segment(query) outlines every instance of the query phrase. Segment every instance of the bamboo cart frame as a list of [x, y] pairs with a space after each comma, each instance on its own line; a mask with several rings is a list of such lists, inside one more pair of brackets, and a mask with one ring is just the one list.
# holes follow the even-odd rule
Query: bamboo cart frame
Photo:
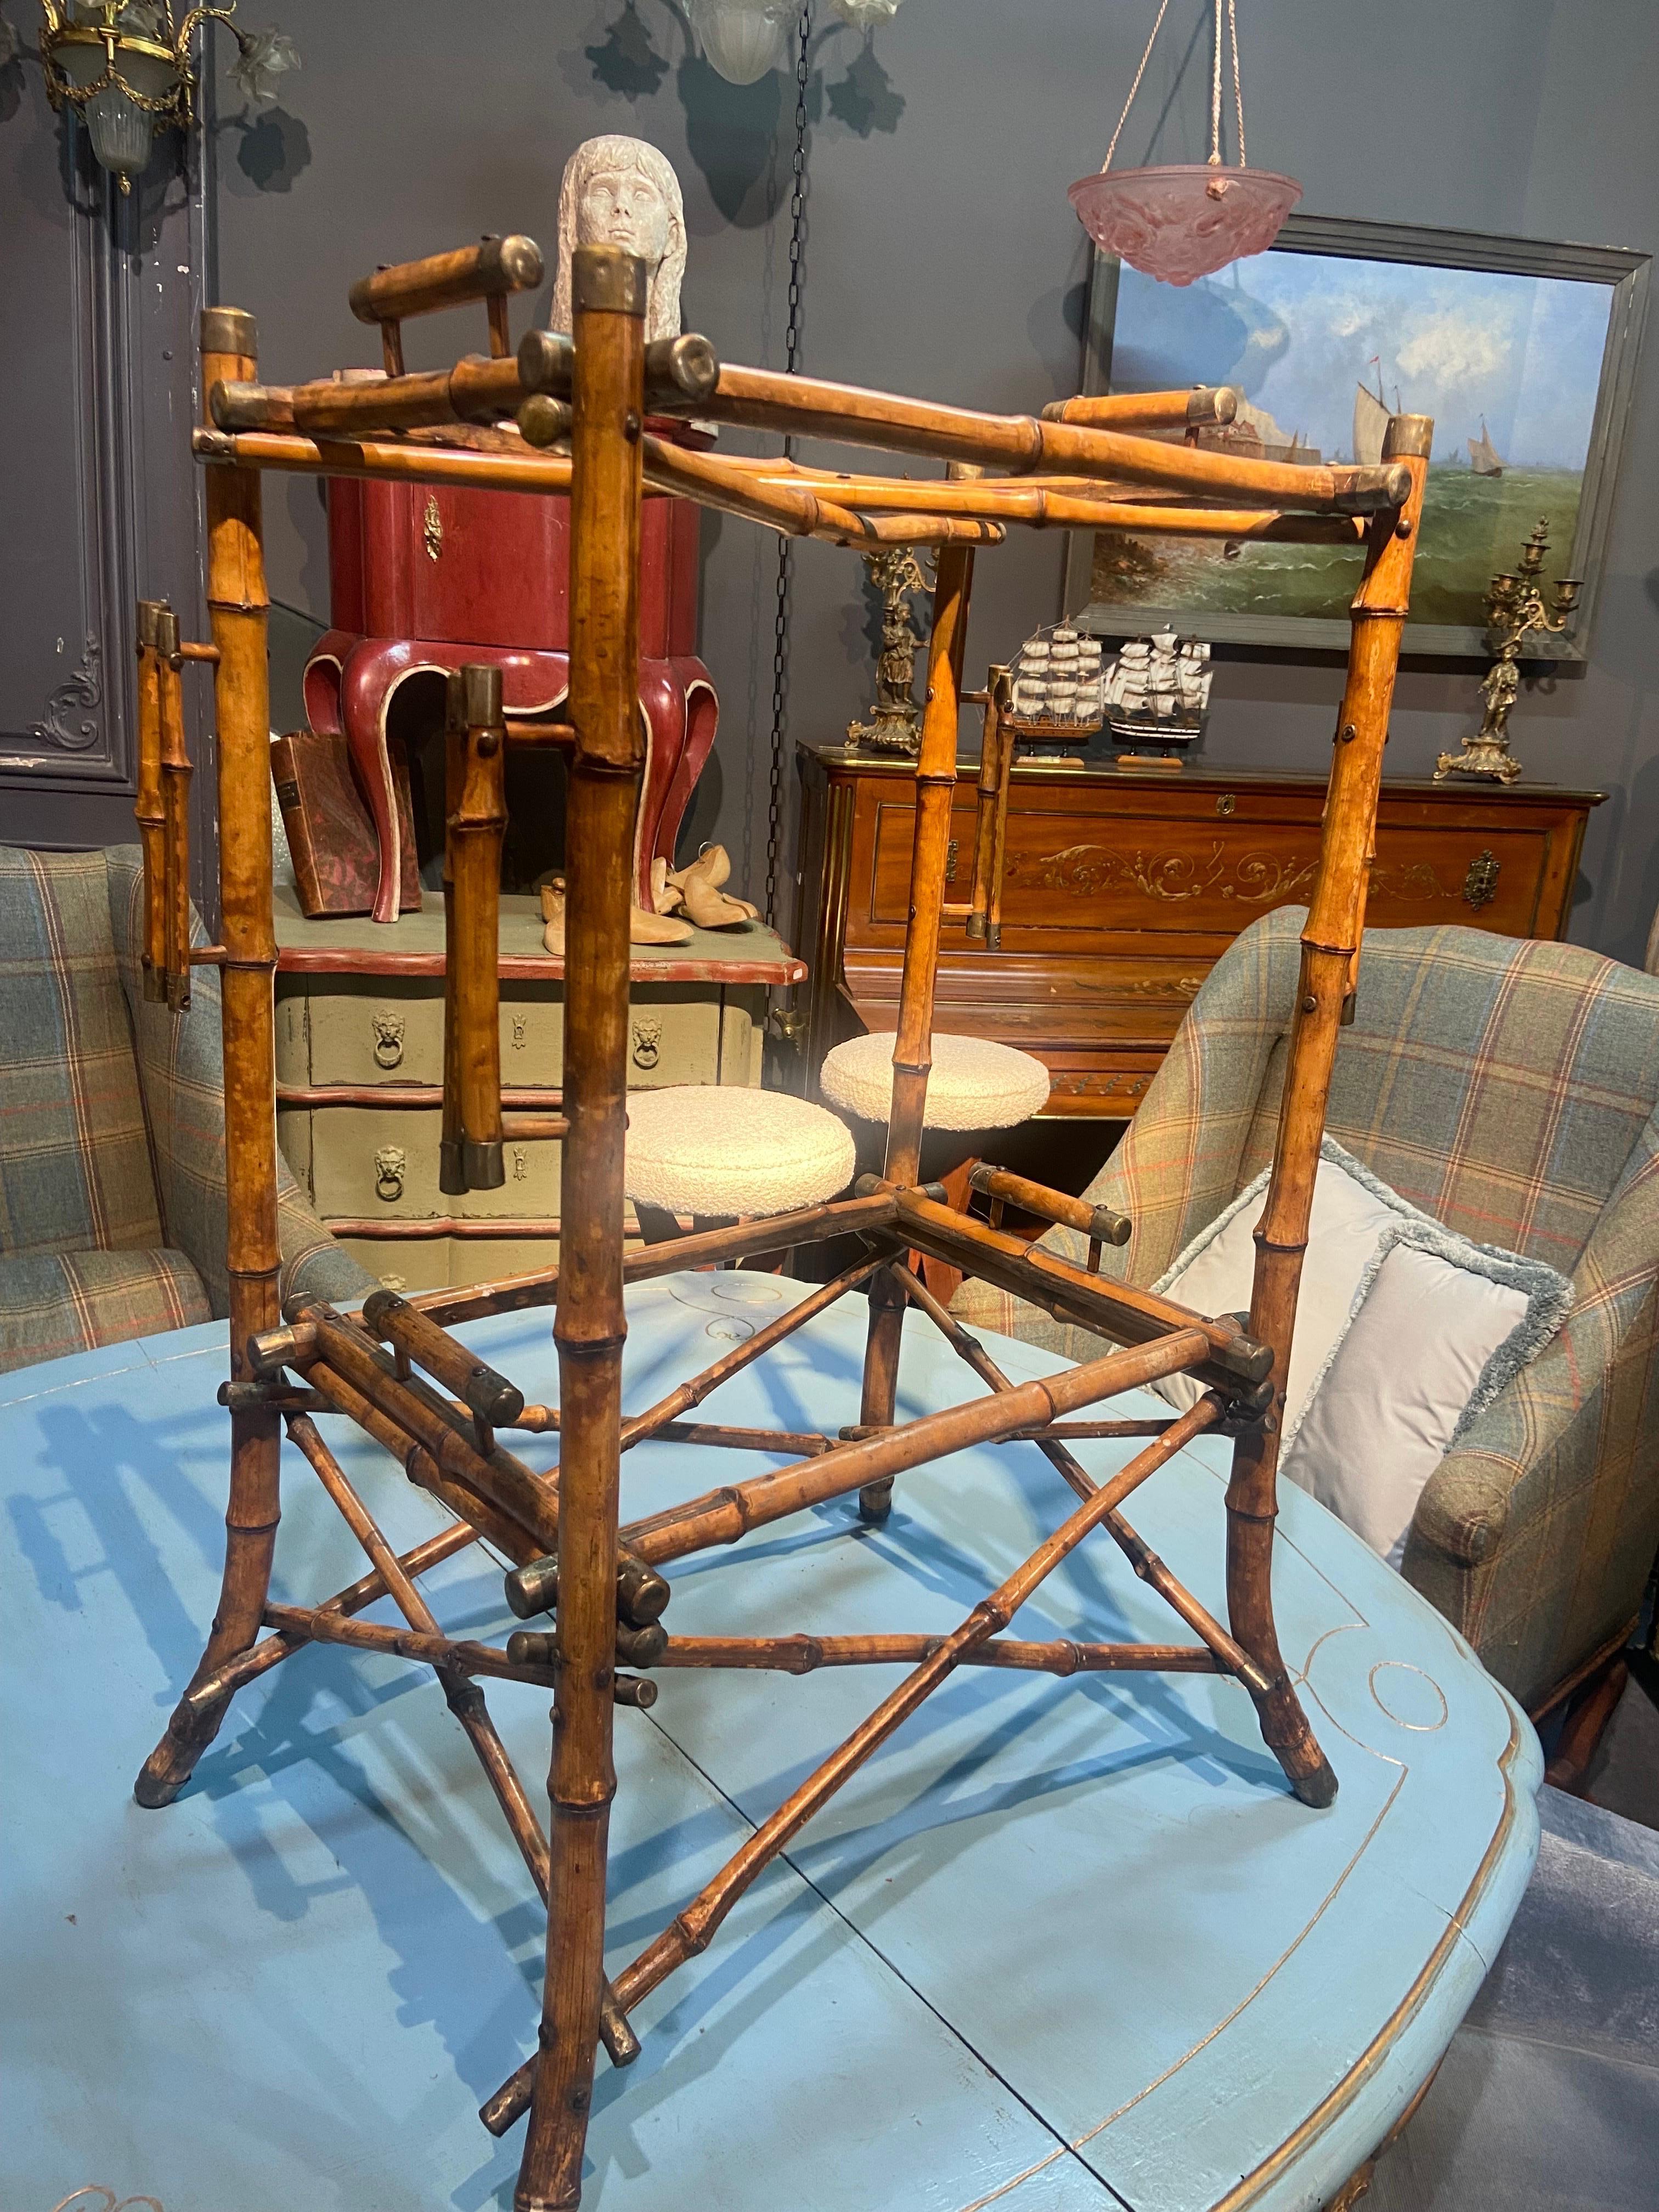
[[[529, 2110], [517, 2212], [576, 2206], [598, 2045], [623, 2065], [639, 2050], [628, 2014], [711, 1936], [737, 1898], [856, 1769], [958, 1667], [1212, 1671], [1238, 1681], [1297, 1796], [1320, 1807], [1337, 1787], [1280, 1657], [1270, 1592], [1279, 1410], [1332, 1061], [1355, 979], [1379, 778], [1431, 426], [1398, 417], [1382, 466], [1290, 468], [1201, 452], [1182, 432], [1228, 404], [1228, 392], [1069, 402], [1041, 419], [999, 416], [720, 364], [702, 338], [644, 343], [644, 265], [611, 247], [576, 252], [572, 331], [505, 350], [505, 294], [539, 277], [540, 257], [520, 240], [380, 271], [352, 300], [387, 336], [386, 375], [260, 386], [252, 319], [230, 307], [202, 317], [210, 645], [183, 644], [169, 608], [141, 608], [139, 814], [146, 866], [146, 991], [177, 1007], [195, 963], [222, 971], [230, 1293], [230, 1475], [222, 1593], [203, 1658], [136, 1787], [142, 1805], [163, 1806], [185, 1785], [238, 1688], [319, 1641], [428, 1662], [482, 1764], [549, 1914], [538, 2049], [482, 2110], [498, 2134]], [[990, 1176], [988, 1191], [1085, 1230], [1088, 1266], [1032, 1251], [917, 1183], [942, 914], [983, 934], [996, 897], [1001, 679], [993, 672], [971, 897], [946, 910], [943, 894], [974, 549], [1042, 524], [1351, 542], [1364, 562], [1250, 1312], [1211, 1318], [1097, 1273], [1099, 1248], [1127, 1225], [1042, 1187]], [[798, 535], [938, 547], [905, 955], [884, 1171], [846, 1198], [624, 1254], [623, 1231], [629, 858], [642, 761], [636, 699], [639, 514], [646, 485]], [[491, 486], [572, 500], [571, 681], [566, 722], [505, 725], [498, 672], [470, 667], [449, 682], [443, 1188], [499, 1184], [502, 1140], [556, 1136], [564, 1142], [560, 1267], [509, 1282], [407, 1298], [376, 1291], [358, 1321], [317, 1301], [279, 1310], [263, 472], [268, 470]], [[884, 1516], [896, 1476], [970, 1444], [1033, 1440], [1077, 1496], [1069, 1516], [949, 1635], [678, 1637], [665, 1622], [671, 1564], [808, 1506], [857, 1492], [866, 1517]], [[912, 1670], [615, 1981], [603, 1970], [614, 1706], [653, 1703], [661, 1670], [897, 1664]], [[560, 1115], [503, 1114], [496, 1035], [495, 913], [508, 743], [559, 744], [568, 755], [565, 1080]], [[653, 1407], [624, 1417], [621, 1376], [626, 1282], [850, 1234], [857, 1261]], [[868, 1340], [858, 1421], [835, 1435], [745, 1430], [692, 1419], [704, 1397], [838, 1297], [868, 1289]], [[1136, 1487], [1206, 1429], [1235, 1438], [1226, 1506], [1226, 1623], [1214, 1618], [1133, 1531], [1121, 1510]], [[1192, 1640], [1158, 1645], [1028, 1642], [1005, 1632], [1043, 1578], [1098, 1528], [1168, 1603]], [[1014, 1384], [910, 1270], [915, 1250], [968, 1269], [1100, 1334], [1101, 1356], [1043, 1381]], [[270, 1602], [283, 1427], [362, 1545], [368, 1571], [317, 1606]], [[217, 707], [222, 944], [190, 947], [180, 672], [192, 658], [211, 665]], [[945, 460], [948, 474], [923, 483], [718, 457], [660, 436], [653, 417], [687, 416]], [[619, 1526], [620, 1455], [643, 1438], [795, 1455], [789, 1462]], [[317, 1427], [317, 1414], [345, 1415], [455, 1516], [443, 1532], [398, 1556]], [[496, 1646], [446, 1636], [418, 1587], [422, 1572], [477, 1540], [511, 1562], [506, 1593], [520, 1619], [554, 1618]], [[551, 1305], [562, 1401], [533, 1406], [448, 1332], [468, 1317]], [[478, 1684], [495, 1677], [554, 1689], [548, 1832], [502, 1748]], [[908, 1305], [939, 1331], [985, 1390], [950, 1410], [895, 1424], [901, 1325]], [[435, 375], [402, 373], [400, 318], [485, 299], [493, 352]], [[1191, 1411], [1158, 1421], [1088, 1418], [1110, 1395], [1183, 1371], [1206, 1386]], [[1117, 1474], [1097, 1484], [1069, 1449], [1083, 1437], [1134, 1438], [1139, 1447]], [[537, 1474], [501, 1443], [512, 1431], [559, 1433], [559, 1467]], [[389, 1595], [404, 1626], [361, 1618]]]

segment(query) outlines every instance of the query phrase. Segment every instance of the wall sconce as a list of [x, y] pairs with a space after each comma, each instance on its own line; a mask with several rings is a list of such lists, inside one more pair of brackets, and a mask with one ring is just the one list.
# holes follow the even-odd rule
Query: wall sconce
[[70, 106], [84, 117], [94, 156], [126, 193], [149, 162], [155, 125], [187, 129], [193, 120], [198, 78], [191, 62], [191, 39], [209, 21], [227, 24], [240, 49], [232, 73], [249, 99], [258, 104], [275, 99], [280, 76], [301, 64], [293, 41], [277, 30], [246, 33], [229, 20], [234, 0], [226, 6], [194, 6], [175, 23], [172, 0], [40, 0], [44, 21], [39, 41], [47, 93], [54, 110]]
[[[688, 0], [691, 21], [708, 63], [728, 82], [741, 85], [752, 83], [785, 63], [801, 12], [802, 0]], [[842, 22], [866, 32], [893, 17], [902, 0], [829, 0], [830, 13]]]

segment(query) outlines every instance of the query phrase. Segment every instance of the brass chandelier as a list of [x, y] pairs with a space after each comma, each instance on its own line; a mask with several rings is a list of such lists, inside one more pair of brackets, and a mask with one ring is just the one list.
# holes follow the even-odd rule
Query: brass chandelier
[[156, 125], [187, 129], [194, 122], [198, 76], [191, 61], [191, 40], [210, 21], [224, 24], [237, 41], [240, 53], [232, 75], [254, 103], [272, 100], [282, 74], [300, 65], [294, 42], [279, 31], [246, 32], [231, 21], [234, 0], [223, 6], [196, 6], [175, 21], [172, 0], [40, 0], [43, 19], [39, 45], [48, 97], [55, 109], [73, 108], [84, 118], [94, 156], [126, 194], [149, 162]]

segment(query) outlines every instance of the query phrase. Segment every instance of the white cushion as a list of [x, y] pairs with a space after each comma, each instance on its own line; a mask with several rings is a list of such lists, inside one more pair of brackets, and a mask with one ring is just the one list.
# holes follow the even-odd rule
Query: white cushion
[[[1568, 1280], [1543, 1263], [1462, 1237], [1410, 1205], [1327, 1136], [1322, 1148], [1290, 1360], [1280, 1473], [1319, 1498], [1397, 1568], [1417, 1500], [1440, 1460], [1501, 1389], [1559, 1330], [1573, 1301]], [[1255, 1260], [1252, 1233], [1263, 1212], [1267, 1177], [1264, 1173], [1182, 1255], [1154, 1288], [1208, 1315], [1247, 1308]], [[1180, 1376], [1153, 1386], [1183, 1410], [1200, 1395], [1200, 1385]]]
[[[1037, 1114], [1049, 1098], [1050, 1078], [1047, 1067], [1031, 1054], [989, 1040], [935, 1033], [932, 1039], [932, 1066], [927, 1087], [924, 1126], [930, 1128], [973, 1130], [1010, 1127]], [[819, 1086], [830, 1103], [869, 1121], [885, 1122], [890, 1115], [895, 1031], [862, 1035], [835, 1047], [823, 1062]]]
[[775, 1213], [831, 1197], [846, 1188], [854, 1172], [855, 1152], [851, 1132], [833, 1113], [787, 1094], [731, 1086], [674, 1086], [629, 1093], [624, 1182], [629, 1198], [679, 1213], [752, 1216]]

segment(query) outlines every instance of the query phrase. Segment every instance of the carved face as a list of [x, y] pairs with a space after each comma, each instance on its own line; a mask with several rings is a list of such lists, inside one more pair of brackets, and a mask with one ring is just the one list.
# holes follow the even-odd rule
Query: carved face
[[613, 244], [641, 258], [653, 272], [663, 259], [670, 243], [672, 217], [661, 193], [647, 176], [632, 167], [598, 169], [586, 182], [578, 205], [578, 243], [583, 245]]

